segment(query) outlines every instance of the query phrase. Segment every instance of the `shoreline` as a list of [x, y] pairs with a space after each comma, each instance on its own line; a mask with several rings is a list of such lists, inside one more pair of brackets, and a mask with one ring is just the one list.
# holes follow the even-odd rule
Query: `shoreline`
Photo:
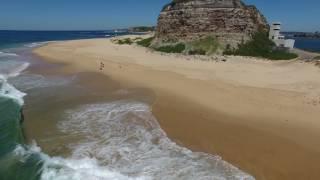
[[313, 53], [319, 55], [320, 55], [320, 51], [314, 50], [315, 51], [308, 49], [296, 48], [296, 49], [304, 51], [309, 53]]
[[303, 49], [295, 48], [291, 51], [299, 55], [298, 59], [303, 61], [310, 62], [314, 61], [315, 62], [319, 61], [320, 60], [315, 58], [318, 58], [320, 56], [320, 52], [316, 52], [310, 51]]
[[[320, 123], [316, 121], [319, 116], [319, 102], [313, 103], [314, 99], [319, 97], [320, 82], [314, 77], [312, 82], [304, 82], [308, 78], [314, 76], [319, 71], [310, 65], [298, 62], [275, 62], [255, 60], [248, 60], [247, 58], [229, 57], [226, 62], [201, 62], [193, 59], [186, 61], [183, 56], [165, 55], [151, 52], [141, 47], [111, 44], [110, 39], [90, 39], [50, 43], [34, 50], [35, 53], [50, 62], [65, 64], [64, 72], [100, 72], [128, 87], [144, 87], [149, 88], [155, 92], [157, 98], [153, 106], [153, 112], [168, 136], [175, 141], [194, 150], [220, 155], [226, 161], [253, 175], [258, 179], [306, 179], [319, 176], [317, 169], [320, 151], [318, 139], [320, 135], [317, 131]], [[98, 70], [100, 61], [107, 66], [103, 71]], [[284, 73], [284, 79], [276, 79], [277, 75]], [[301, 77], [306, 71], [310, 71], [308, 75]], [[314, 88], [308, 88], [311, 84]], [[294, 70], [296, 74], [291, 74]]]

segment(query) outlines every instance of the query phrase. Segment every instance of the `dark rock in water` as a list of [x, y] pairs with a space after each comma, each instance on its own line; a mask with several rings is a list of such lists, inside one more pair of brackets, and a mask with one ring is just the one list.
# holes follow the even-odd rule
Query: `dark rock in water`
[[20, 113], [21, 118], [20, 119], [20, 123], [22, 124], [23, 123], [25, 118], [24, 117], [23, 108], [21, 108]]
[[265, 18], [255, 6], [248, 6], [239, 0], [174, 0], [173, 2], [165, 6], [160, 14], [156, 31], [156, 40], [161, 41], [177, 41], [181, 40], [186, 41], [197, 39], [206, 36], [214, 36], [224, 45], [230, 44], [233, 47], [242, 42], [250, 39], [252, 34], [260, 30], [268, 30], [268, 25]]

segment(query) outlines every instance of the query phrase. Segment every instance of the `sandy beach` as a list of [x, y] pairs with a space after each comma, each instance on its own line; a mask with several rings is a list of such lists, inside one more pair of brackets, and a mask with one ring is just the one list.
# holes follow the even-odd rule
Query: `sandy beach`
[[[291, 61], [271, 61], [245, 57], [199, 57], [157, 53], [145, 48], [134, 45], [117, 45], [109, 39], [91, 39], [89, 40], [80, 40], [56, 42], [50, 43], [34, 50], [35, 54], [45, 59], [49, 62], [63, 64], [63, 73], [88, 72], [99, 72], [120, 83], [122, 87], [137, 88], [147, 88], [153, 91], [156, 97], [152, 107], [154, 113], [161, 126], [172, 140], [195, 151], [205, 152], [219, 155], [225, 160], [254, 176], [258, 179], [274, 179], [285, 180], [318, 179], [320, 175], [320, 121], [320, 69], [312, 64], [297, 60]], [[100, 69], [101, 63], [105, 64], [104, 68]]]

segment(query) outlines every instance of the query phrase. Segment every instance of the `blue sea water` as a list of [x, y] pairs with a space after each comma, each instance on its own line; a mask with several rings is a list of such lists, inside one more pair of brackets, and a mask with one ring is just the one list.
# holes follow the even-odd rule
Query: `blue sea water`
[[[221, 157], [199, 152], [193, 152], [172, 142], [161, 128], [154, 117], [148, 104], [128, 98], [118, 100], [91, 102], [87, 102], [68, 109], [62, 108], [63, 113], [62, 118], [55, 126], [66, 136], [82, 138], [78, 141], [73, 141], [69, 144], [59, 146], [67, 146], [72, 152], [72, 156], [62, 157], [60, 153], [53, 157], [45, 153], [35, 143], [27, 144], [23, 127], [30, 120], [26, 119], [23, 123], [22, 109], [24, 105], [33, 106], [29, 102], [25, 102], [24, 97], [28, 96], [37, 100], [41, 100], [40, 95], [32, 91], [35, 87], [41, 89], [42, 96], [46, 100], [45, 104], [59, 104], [51, 107], [60, 107], [69, 99], [59, 99], [52, 95], [52, 92], [65, 94], [69, 91], [61, 90], [55, 90], [54, 86], [58, 86], [69, 83], [69, 79], [63, 78], [50, 78], [37, 74], [29, 74], [25, 72], [33, 62], [32, 58], [27, 55], [34, 48], [48, 41], [53, 41], [75, 39], [108, 37], [118, 35], [112, 31], [69, 31], [65, 32], [7, 31], [0, 31], [0, 141], [0, 180], [94, 180], [161, 179], [227, 179], [238, 179], [253, 180], [252, 176], [242, 171], [221, 159]], [[80, 99], [77, 95], [82, 89], [70, 90], [70, 99]], [[121, 89], [110, 93], [119, 94], [128, 94], [128, 90]], [[54, 111], [43, 104], [43, 111]], [[85, 91], [81, 96], [88, 96], [89, 92]], [[60, 139], [59, 142], [67, 143], [67, 142]]]
[[309, 51], [318, 52], [320, 52], [320, 39], [303, 38], [296, 38], [295, 47], [301, 49]]
[[113, 30], [99, 31], [1, 31], [0, 29], [0, 48], [4, 48], [13, 47], [19, 44], [28, 43], [44, 42], [49, 41], [67, 40], [78, 39], [100, 38], [113, 36], [127, 34], [127, 32], [126, 31], [122, 32], [114, 32]]

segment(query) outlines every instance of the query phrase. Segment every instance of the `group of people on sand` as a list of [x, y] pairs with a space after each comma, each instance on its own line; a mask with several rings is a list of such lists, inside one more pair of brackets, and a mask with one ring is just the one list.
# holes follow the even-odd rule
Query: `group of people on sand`
[[100, 62], [100, 71], [102, 71], [103, 70], [105, 66], [103, 62]]

